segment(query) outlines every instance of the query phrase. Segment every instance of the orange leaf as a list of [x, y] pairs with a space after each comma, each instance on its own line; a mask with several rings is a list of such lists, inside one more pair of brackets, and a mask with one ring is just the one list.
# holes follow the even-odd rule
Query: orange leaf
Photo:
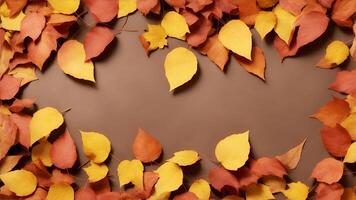
[[25, 147], [28, 148], [30, 147], [30, 132], [29, 125], [32, 118], [30, 115], [13, 113], [11, 116], [12, 121], [15, 123], [18, 128], [18, 142]]
[[38, 13], [30, 13], [26, 15], [23, 20], [22, 19], [20, 34], [21, 32], [21, 38], [22, 40], [26, 38], [27, 37], [29, 37], [34, 41], [41, 35], [42, 31], [44, 28], [46, 23], [46, 19], [45, 18], [42, 14]]
[[323, 142], [325, 147], [330, 154], [336, 157], [344, 157], [346, 154], [352, 142], [350, 134], [341, 126], [337, 124], [335, 127], [331, 127], [325, 126], [321, 131], [321, 138]]
[[33, 99], [15, 99], [15, 100], [10, 107], [9, 106], [10, 111], [14, 112], [18, 112], [17, 113], [22, 111], [22, 110], [26, 108], [31, 109], [33, 108], [35, 100]]
[[279, 160], [275, 158], [263, 157], [256, 160], [254, 160], [250, 163], [250, 167], [252, 172], [253, 173], [260, 177], [273, 175], [281, 178], [288, 173], [287, 172], [287, 171]]
[[93, 28], [92, 28], [89, 33], [88, 32], [84, 40], [84, 47], [86, 56], [86, 60], [89, 60], [100, 55], [110, 43], [111, 43], [115, 36], [109, 28], [101, 26], [97, 26]]
[[240, 186], [238, 181], [232, 173], [222, 167], [217, 167], [209, 170], [209, 179], [211, 186], [220, 192], [224, 189], [224, 187], [228, 186], [232, 188], [237, 192], [239, 191]]
[[218, 39], [218, 35], [216, 34], [208, 39], [200, 48], [200, 52], [205, 55], [207, 55], [210, 60], [212, 61], [223, 71], [226, 64], [229, 58], [229, 52], [222, 44]]
[[302, 143], [291, 149], [285, 153], [276, 157], [288, 170], [295, 169], [297, 166], [300, 160], [303, 148], [306, 141], [306, 139], [304, 139]]
[[319, 183], [315, 190], [316, 194], [316, 199], [321, 200], [332, 200], [341, 199], [343, 192], [344, 194], [344, 189], [342, 185], [338, 183], [334, 183], [330, 185], [328, 184], [323, 183]]
[[295, 15], [299, 15], [301, 12], [303, 8], [307, 3], [307, 1], [305, 0], [280, 0], [279, 2], [282, 7], [286, 10], [290, 12]]
[[18, 92], [20, 87], [21, 81], [21, 80], [9, 75], [5, 75], [1, 78], [0, 83], [0, 99], [3, 100], [9, 100], [13, 98]]
[[159, 5], [159, 1], [157, 0], [137, 0], [137, 7], [140, 12], [144, 15], [146, 15], [150, 12], [158, 5]]
[[329, 184], [335, 183], [339, 181], [341, 178], [343, 174], [343, 169], [344, 167], [343, 162], [337, 160], [333, 158], [325, 158], [316, 165], [312, 172], [311, 177], [316, 179], [319, 182], [323, 182]]
[[343, 93], [354, 95], [356, 95], [356, 70], [349, 71], [345, 70], [343, 71], [337, 72], [336, 79], [336, 81], [329, 86], [329, 88], [338, 92]]
[[133, 145], [133, 152], [136, 159], [140, 160], [145, 163], [150, 162], [157, 160], [160, 156], [162, 152], [162, 148], [160, 142], [155, 138], [151, 135], [140, 128], [134, 140]]
[[85, 5], [87, 6], [89, 10], [92, 14], [94, 19], [99, 22], [104, 22], [102, 23], [110, 22], [113, 18], [117, 16], [118, 12], [118, 4], [117, 0], [99, 0], [101, 1], [95, 0], [84, 0]]
[[96, 195], [94, 191], [89, 187], [83, 187], [85, 188], [81, 188], [75, 192], [75, 200], [96, 200]]
[[265, 61], [265, 57], [262, 49], [258, 47], [253, 47], [251, 55], [251, 61], [250, 61], [247, 59], [237, 55], [238, 54], [234, 54], [234, 56], [242, 67], [247, 71], [257, 76], [263, 80], [265, 80], [265, 69], [266, 65]]
[[61, 169], [72, 168], [74, 165], [77, 159], [77, 153], [75, 144], [68, 130], [66, 129], [64, 133], [56, 139], [53, 143], [50, 151], [50, 155], [52, 163], [57, 167]]
[[1, 160], [6, 157], [6, 155], [11, 147], [15, 144], [15, 142], [17, 134], [17, 128], [16, 124], [12, 121], [10, 117], [6, 115], [0, 113], [0, 160]]
[[14, 16], [15, 15], [21, 11], [26, 5], [27, 4], [27, 0], [5, 0], [8, 7], [10, 11], [10, 17]]
[[331, 18], [337, 25], [351, 28], [353, 24], [352, 16], [355, 12], [356, 8], [356, 0], [336, 0], [333, 7], [332, 14]]

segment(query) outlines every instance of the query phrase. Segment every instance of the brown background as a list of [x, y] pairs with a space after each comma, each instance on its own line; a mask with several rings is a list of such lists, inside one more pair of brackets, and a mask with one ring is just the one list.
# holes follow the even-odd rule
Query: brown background
[[[24, 92], [24, 97], [36, 97], [39, 107], [52, 106], [62, 110], [73, 108], [65, 114], [66, 123], [78, 146], [82, 163], [87, 160], [83, 155], [79, 130], [102, 132], [108, 136], [112, 143], [114, 156], [111, 163], [112, 180], [116, 183], [116, 167], [120, 159], [132, 159], [131, 144], [138, 128], [142, 127], [160, 140], [164, 148], [164, 158], [168, 158], [176, 151], [186, 149], [196, 149], [202, 156], [200, 175], [187, 175], [188, 182], [199, 177], [206, 177], [206, 171], [214, 165], [208, 159], [215, 160], [214, 149], [217, 141], [230, 134], [249, 130], [253, 153], [257, 157], [278, 155], [301, 142], [304, 138], [308, 138], [300, 164], [292, 173], [291, 178], [310, 183], [309, 176], [314, 165], [327, 155], [321, 142], [319, 134], [321, 123], [308, 117], [331, 98], [335, 93], [327, 89], [329, 84], [335, 79], [336, 70], [324, 70], [313, 67], [322, 56], [329, 40], [338, 38], [346, 42], [351, 40], [352, 35], [332, 26], [323, 37], [305, 49], [296, 57], [287, 59], [282, 63], [271, 42], [264, 42], [255, 34], [254, 43], [263, 48], [267, 59], [266, 83], [242, 69], [232, 57], [225, 73], [223, 73], [205, 57], [194, 51], [199, 61], [199, 70], [192, 81], [179, 89], [174, 94], [169, 92], [168, 83], [164, 75], [163, 62], [169, 49], [159, 50], [147, 57], [138, 40], [138, 35], [146, 28], [147, 20], [139, 14], [131, 15], [125, 29], [138, 30], [138, 32], [123, 32], [111, 46], [108, 54], [95, 61], [96, 84], [76, 80], [62, 73], [54, 60], [42, 74], [38, 73], [40, 80], [31, 84]], [[188, 46], [185, 42], [169, 39], [170, 48], [177, 46]], [[342, 67], [350, 67], [355, 63], [349, 62]], [[124, 20], [115, 26], [118, 31]], [[79, 37], [82, 41], [83, 31]]]

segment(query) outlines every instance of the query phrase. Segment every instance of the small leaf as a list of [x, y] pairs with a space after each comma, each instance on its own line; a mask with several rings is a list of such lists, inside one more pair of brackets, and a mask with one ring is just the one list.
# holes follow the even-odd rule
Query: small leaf
[[356, 142], [353, 142], [350, 146], [348, 150], [344, 159], [344, 162], [347, 163], [355, 163], [356, 161]]
[[1, 180], [10, 191], [15, 193], [18, 196], [26, 196], [32, 194], [35, 190], [37, 186], [37, 180], [34, 174], [28, 171], [24, 170], [17, 170], [9, 172], [8, 172], [4, 174], [0, 175]]
[[89, 182], [97, 182], [101, 180], [107, 176], [109, 170], [107, 166], [104, 164], [97, 164], [93, 162], [90, 162], [90, 166], [83, 168], [83, 169], [86, 173], [88, 177]]
[[306, 141], [306, 139], [304, 139], [302, 143], [291, 149], [285, 153], [276, 157], [287, 169], [291, 170], [296, 168], [300, 160], [303, 148]]
[[186, 21], [184, 17], [178, 13], [173, 11], [169, 11], [171, 12], [166, 13], [161, 22], [161, 25], [167, 34], [168, 36], [173, 37], [179, 39], [185, 39], [185, 35], [190, 32]]
[[145, 163], [150, 162], [157, 160], [160, 156], [162, 152], [162, 147], [159, 141], [150, 134], [140, 128], [134, 140], [132, 148], [133, 152], [134, 155], [136, 159], [140, 160]]
[[349, 56], [349, 49], [347, 45], [344, 42], [336, 40], [337, 41], [334, 41], [327, 46], [325, 55], [324, 56], [317, 64], [318, 67], [323, 68], [332, 68], [337, 66], [344, 62]]
[[210, 198], [210, 193], [211, 191], [209, 183], [203, 179], [198, 179], [193, 182], [189, 189], [189, 192], [191, 192], [195, 194], [198, 198], [200, 200], [209, 200]]
[[325, 158], [316, 165], [312, 172], [311, 177], [316, 179], [319, 182], [323, 182], [328, 184], [332, 184], [338, 182], [341, 178], [343, 174], [343, 169], [344, 167], [343, 162], [337, 160], [333, 158]]
[[260, 11], [256, 17], [255, 28], [256, 30], [259, 34], [262, 39], [264, 39], [267, 34], [271, 32], [274, 28], [277, 22], [277, 19], [274, 13], [270, 11]]
[[149, 41], [149, 46], [148, 50], [150, 51], [154, 50], [158, 48], [163, 48], [168, 45], [168, 43], [167, 38], [166, 40], [167, 35], [165, 31], [162, 27], [161, 25], [154, 25], [148, 24], [148, 31], [144, 33], [143, 32], [143, 36], [148, 43]]
[[182, 150], [184, 151], [179, 151], [174, 153], [174, 157], [171, 158], [166, 161], [169, 161], [177, 164], [180, 166], [187, 166], [195, 164], [200, 158], [199, 159], [199, 155], [196, 151], [190, 150]]
[[141, 189], [144, 189], [143, 184], [143, 175], [144, 167], [141, 162], [140, 160], [130, 160], [132, 161], [126, 160], [124, 160], [120, 162], [117, 169], [118, 173], [119, 180], [120, 184], [121, 187], [129, 183], [131, 183], [137, 187]]
[[80, 131], [81, 133], [83, 148], [85, 155], [92, 161], [98, 164], [104, 162], [108, 157], [111, 150], [111, 145], [109, 140], [107, 137], [100, 133], [94, 132], [88, 132]]

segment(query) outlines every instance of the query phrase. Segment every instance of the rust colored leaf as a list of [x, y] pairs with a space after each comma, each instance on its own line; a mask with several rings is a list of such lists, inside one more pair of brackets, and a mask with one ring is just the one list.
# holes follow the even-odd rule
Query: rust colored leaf
[[159, 178], [158, 174], [154, 172], [144, 172], [144, 191], [147, 199], [150, 195], [151, 197], [152, 191]]
[[30, 134], [29, 125], [32, 118], [30, 115], [21, 114], [17, 113], [13, 113], [11, 116], [12, 121], [15, 123], [18, 128], [18, 142], [25, 147], [28, 148], [30, 147]]
[[9, 106], [10, 111], [17, 113], [22, 111], [22, 110], [26, 108], [31, 109], [34, 107], [35, 100], [33, 99], [15, 99], [15, 100], [10, 107]]
[[31, 162], [26, 165], [25, 166], [23, 169], [31, 172], [36, 176], [37, 180], [39, 186], [46, 187], [50, 187], [52, 184], [51, 179], [50, 181], [51, 175], [48, 171], [46, 167], [41, 163], [40, 162], [38, 163]]
[[266, 69], [265, 57], [262, 49], [258, 47], [253, 47], [251, 55], [251, 61], [236, 54], [234, 54], [234, 56], [240, 65], [247, 71], [257, 76], [263, 80], [265, 80], [265, 67]]
[[33, 41], [37, 40], [37, 38], [41, 35], [42, 31], [44, 28], [46, 23], [46, 19], [45, 18], [42, 14], [32, 12], [34, 13], [30, 13], [27, 15], [25, 17], [22, 21], [21, 25], [21, 29], [20, 31], [22, 40], [26, 38], [26, 37], [30, 37]]
[[171, 6], [175, 8], [175, 9], [184, 8], [186, 3], [186, 0], [165, 0], [166, 3]]
[[190, 192], [186, 192], [175, 196], [173, 199], [174, 200], [198, 200], [198, 198], [194, 193]]
[[295, 15], [299, 15], [304, 7], [307, 3], [307, 1], [305, 0], [280, 0], [279, 2], [282, 7], [286, 10]]
[[10, 117], [6, 115], [0, 113], [0, 160], [2, 160], [6, 155], [10, 148], [15, 144], [17, 133], [17, 128], [16, 124], [12, 121]]
[[3, 100], [8, 100], [13, 98], [18, 92], [20, 87], [21, 81], [22, 80], [13, 77], [9, 75], [4, 75], [0, 81], [0, 99]]
[[37, 42], [33, 41], [29, 44], [28, 49], [28, 58], [41, 70], [45, 62], [49, 57], [52, 51], [56, 51], [57, 49], [57, 39], [61, 37], [61, 34], [57, 32], [57, 31], [53, 26], [47, 25], [43, 31], [41, 36]]
[[335, 0], [335, 2], [332, 11], [332, 15], [331, 17], [332, 19], [337, 25], [345, 27], [349, 27], [351, 28], [353, 24], [352, 15], [355, 13], [356, 9], [356, 0]]
[[104, 22], [102, 23], [110, 22], [113, 18], [117, 16], [118, 12], [118, 4], [116, 0], [99, 0], [101, 1], [93, 0], [84, 0], [85, 5], [86, 5], [92, 14], [95, 20], [99, 22]]
[[256, 0], [238, 0], [236, 1], [239, 9], [239, 13], [240, 19], [246, 23], [248, 25], [254, 25], [255, 23], [255, 19], [260, 10], [257, 4]]
[[196, 13], [200, 11], [206, 6], [214, 2], [211, 0], [187, 0], [187, 5], [185, 6], [191, 9]]
[[239, 190], [240, 186], [238, 181], [234, 175], [225, 169], [221, 167], [217, 167], [209, 170], [209, 179], [211, 186], [220, 192], [226, 187], [230, 187], [233, 188], [237, 193]]
[[212, 25], [211, 21], [205, 18], [202, 18], [190, 28], [191, 33], [188, 34], [186, 39], [188, 44], [194, 47], [196, 47], [200, 45], [206, 41], [209, 33], [212, 27]]
[[354, 95], [356, 95], [356, 70], [349, 71], [345, 70], [337, 73], [336, 77], [336, 81], [332, 83], [329, 87], [329, 88], [338, 92], [343, 93]]
[[210, 60], [212, 61], [223, 71], [226, 64], [229, 58], [229, 52], [222, 44], [218, 39], [218, 38], [217, 34], [208, 39], [200, 48], [200, 52], [205, 55], [207, 55]]
[[137, 0], [137, 7], [138, 9], [142, 14], [146, 15], [154, 9], [159, 3], [159, 1], [157, 0]]
[[89, 187], [83, 187], [85, 188], [81, 188], [75, 192], [75, 200], [96, 200], [96, 195], [94, 191]]
[[303, 148], [305, 144], [306, 140], [305, 138], [302, 143], [299, 144], [295, 147], [291, 149], [285, 153], [276, 157], [284, 166], [286, 168], [289, 170], [294, 169], [296, 168], [300, 160]]
[[112, 41], [115, 37], [111, 30], [109, 28], [101, 26], [97, 26], [93, 28], [92, 28], [89, 33], [88, 32], [84, 40], [84, 47], [86, 55], [86, 60], [89, 60], [100, 55], [105, 49]]
[[334, 126], [336, 127], [331, 127], [325, 126], [321, 131], [321, 138], [325, 147], [330, 154], [336, 157], [343, 157], [346, 155], [347, 151], [350, 146], [352, 142], [350, 134], [343, 127], [339, 125]]
[[260, 177], [258, 176], [254, 173], [247, 167], [243, 167], [237, 170], [234, 174], [239, 183], [239, 186], [242, 187], [246, 187], [252, 184], [257, 183], [257, 182]]
[[150, 162], [157, 160], [160, 156], [162, 152], [162, 147], [159, 141], [150, 134], [146, 132], [142, 129], [140, 128], [134, 140], [133, 145], [133, 151], [135, 158], [140, 160], [145, 163]]
[[64, 133], [53, 142], [52, 147], [50, 151], [50, 154], [51, 160], [55, 166], [61, 169], [65, 169], [73, 167], [77, 159], [77, 153], [75, 144], [68, 130], [66, 129]]
[[109, 178], [107, 177], [103, 178], [103, 179], [99, 181], [94, 183], [90, 183], [90, 188], [92, 188], [92, 189], [97, 195], [100, 194], [106, 193], [111, 191], [111, 187]]
[[316, 199], [319, 200], [332, 200], [341, 199], [342, 195], [344, 192], [344, 188], [341, 184], [337, 183], [334, 183], [330, 185], [328, 184], [323, 183], [319, 183], [315, 190], [316, 194]]
[[185, 19], [189, 27], [190, 26], [191, 26], [196, 23], [199, 19], [199, 18], [196, 14], [191, 11], [186, 9], [182, 9], [180, 12], [180, 13]]
[[37, 187], [37, 188], [33, 194], [26, 198], [24, 199], [27, 200], [44, 200], [47, 196], [47, 191], [40, 187]]
[[253, 160], [250, 165], [250, 168], [252, 172], [253, 173], [260, 177], [267, 176], [271, 176], [269, 175], [276, 176], [281, 178], [288, 173], [287, 172], [287, 171], [279, 160], [275, 158], [265, 157], [263, 157], [256, 160]]
[[59, 170], [58, 169], [54, 169], [52, 172], [52, 175], [50, 179], [53, 184], [62, 183], [66, 183], [70, 185], [74, 183], [75, 181], [73, 176], [67, 173], [63, 173]]
[[13, 16], [20, 12], [26, 5], [27, 4], [27, 0], [5, 0], [8, 7], [10, 11], [10, 16]]
[[337, 98], [338, 97], [333, 97], [333, 99], [320, 108], [318, 112], [311, 116], [321, 121], [325, 126], [334, 127], [338, 124], [342, 122], [350, 113], [350, 108], [348, 104], [345, 100]]
[[337, 160], [333, 158], [325, 158], [316, 165], [311, 175], [311, 178], [315, 178], [318, 182], [323, 182], [328, 184], [332, 184], [338, 182], [341, 178], [343, 174], [343, 166], [344, 168], [343, 162]]
[[318, 0], [319, 4], [320, 4], [326, 8], [331, 8], [335, 0]]

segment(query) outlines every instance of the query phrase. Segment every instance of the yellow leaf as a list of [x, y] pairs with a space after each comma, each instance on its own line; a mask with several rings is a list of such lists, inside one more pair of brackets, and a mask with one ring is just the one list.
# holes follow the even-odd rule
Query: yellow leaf
[[0, 175], [6, 173], [10, 171], [17, 165], [19, 161], [23, 156], [24, 155], [9, 155], [7, 156], [0, 161]]
[[282, 192], [288, 199], [289, 200], [306, 200], [308, 196], [309, 191], [309, 187], [306, 185], [300, 182], [292, 182], [294, 183], [289, 183], [288, 186], [289, 187], [287, 190], [283, 190]]
[[331, 68], [339, 65], [345, 61], [349, 56], [349, 49], [347, 45], [343, 42], [338, 40], [336, 40], [332, 42], [327, 46], [325, 55], [324, 56], [319, 62], [317, 65], [318, 67], [325, 68]]
[[352, 113], [356, 112], [356, 97], [352, 96], [353, 95], [348, 95], [346, 99], [346, 100], [348, 103], [351, 110], [351, 114]]
[[341, 200], [356, 200], [356, 189], [354, 188], [346, 188], [345, 187], [344, 192], [342, 196]]
[[7, 105], [0, 105], [0, 113], [6, 115], [11, 115], [12, 114], [10, 110], [9, 111], [9, 106]]
[[126, 160], [124, 160], [120, 162], [117, 169], [119, 178], [120, 186], [121, 187], [131, 182], [131, 183], [140, 188], [143, 189], [143, 173], [144, 169], [143, 165], [140, 160], [130, 160], [132, 161]]
[[279, 0], [257, 0], [257, 3], [259, 7], [264, 9], [273, 7], [276, 3], [278, 3]]
[[227, 196], [226, 196], [222, 199], [225, 200], [245, 200], [243, 198], [236, 195], [229, 195]]
[[3, 2], [0, 7], [0, 15], [3, 16], [7, 17], [9, 16], [11, 11], [10, 10], [8, 7], [6, 2], [4, 1], [0, 1]]
[[177, 164], [181, 166], [187, 166], [191, 165], [195, 163], [200, 159], [198, 154], [196, 151], [190, 150], [182, 150], [184, 151], [175, 152], [173, 157], [167, 160], [169, 161]]
[[49, 189], [48, 194], [46, 198], [46, 200], [74, 200], [74, 191], [72, 187], [69, 184], [65, 183], [56, 183], [58, 184], [51, 185]]
[[261, 184], [252, 184], [248, 186], [247, 185], [246, 192], [246, 200], [266, 200], [275, 199], [268, 186]]
[[262, 178], [263, 184], [267, 185], [270, 189], [272, 193], [276, 193], [280, 192], [286, 188], [286, 181], [282, 178], [275, 176], [266, 176]]
[[242, 21], [240, 20], [231, 20], [223, 26], [220, 31], [218, 35], [218, 38], [221, 43], [228, 49], [241, 56], [247, 58], [245, 59], [251, 60], [252, 42], [252, 36], [248, 26]]
[[356, 142], [353, 142], [350, 146], [344, 159], [344, 162], [347, 163], [355, 163], [356, 161]]
[[352, 139], [352, 140], [356, 140], [356, 113], [351, 113], [341, 124], [341, 126], [345, 128], [348, 132], [350, 135]]
[[272, 31], [275, 26], [277, 22], [277, 19], [274, 13], [270, 11], [260, 11], [256, 17], [255, 26], [256, 31], [257, 31], [262, 39], [270, 32]]
[[172, 50], [172, 51], [167, 54], [164, 65], [165, 69], [165, 73], [169, 83], [170, 87], [170, 91], [171, 91], [182, 85], [192, 79], [192, 78], [195, 74], [197, 71], [198, 66], [198, 62], [196, 57], [194, 53], [187, 49], [182, 47], [179, 47]]
[[37, 141], [42, 138], [47, 136], [54, 130], [58, 128], [63, 124], [64, 120], [62, 115], [59, 111], [54, 108], [50, 107], [46, 107], [41, 109], [34, 113], [33, 117], [30, 123], [31, 144], [32, 145]]
[[63, 14], [73, 14], [78, 9], [80, 4], [80, 0], [48, 0], [48, 3], [52, 6], [54, 10]]
[[12, 31], [20, 31], [21, 27], [22, 20], [24, 19], [25, 15], [21, 10], [16, 16], [12, 17], [6, 17], [2, 15], [1, 16], [1, 27], [7, 30]]
[[292, 34], [295, 28], [295, 24], [296, 18], [293, 14], [289, 13], [288, 11], [284, 9], [278, 4], [273, 10], [274, 13], [277, 18], [277, 23], [274, 29], [278, 36], [287, 44], [289, 44], [291, 39]]
[[57, 57], [58, 64], [60, 68], [61, 68], [63, 72], [76, 78], [90, 81], [95, 82], [94, 73], [94, 65], [92, 61], [85, 61], [86, 57], [86, 56], [83, 44], [75, 40], [67, 40], [61, 47], [58, 52]]
[[24, 170], [16, 170], [14, 171], [8, 172], [4, 174], [0, 175], [1, 180], [10, 191], [14, 193], [18, 196], [26, 196], [32, 194], [35, 190], [37, 186], [37, 180], [36, 176], [32, 173], [28, 171]]
[[155, 186], [155, 195], [159, 197], [164, 196], [166, 196], [168, 192], [169, 193], [176, 190], [182, 185], [183, 181], [183, 173], [181, 169], [177, 164], [170, 162], [166, 162], [158, 168], [155, 172], [159, 174], [159, 178]]
[[168, 45], [168, 43], [167, 38], [166, 40], [167, 35], [164, 29], [159, 25], [154, 25], [148, 24], [148, 32], [143, 33], [143, 38], [144, 36], [145, 40], [149, 42], [149, 50], [154, 50], [158, 48], [164, 48], [164, 46]]
[[109, 154], [111, 150], [111, 145], [109, 140], [107, 137], [100, 133], [94, 132], [88, 132], [80, 131], [81, 133], [82, 140], [84, 153], [90, 160], [96, 163], [101, 163], [105, 161], [108, 157]]
[[53, 165], [52, 160], [51, 162], [50, 152], [52, 145], [50, 142], [48, 142], [46, 138], [44, 138], [40, 140], [39, 144], [38, 144], [32, 148], [32, 153], [31, 155], [32, 161], [36, 161], [40, 160], [44, 166], [45, 166], [49, 167]]
[[199, 179], [195, 181], [194, 181], [192, 185], [190, 186], [189, 191], [190, 192], [194, 193], [198, 198], [200, 200], [209, 200], [210, 198], [210, 193], [211, 191], [209, 183], [203, 179]]
[[28, 83], [38, 79], [35, 72], [35, 68], [30, 64], [28, 65], [24, 65], [16, 67], [16, 68], [9, 72], [9, 74], [16, 78], [21, 79], [21, 86], [22, 86]]
[[166, 13], [161, 22], [161, 25], [167, 34], [168, 36], [173, 37], [179, 39], [183, 39], [184, 41], [186, 33], [189, 33], [189, 28], [186, 21], [184, 17], [178, 13], [174, 11], [169, 11], [171, 12]]
[[129, 15], [131, 13], [135, 12], [137, 9], [137, 4], [136, 0], [118, 0], [119, 5], [118, 18], [119, 18]]
[[90, 166], [82, 169], [86, 172], [86, 173], [88, 177], [89, 182], [97, 182], [101, 180], [107, 176], [109, 170], [107, 166], [104, 164], [97, 164], [93, 162], [90, 162]]
[[238, 134], [233, 134], [225, 138], [219, 142], [216, 146], [215, 151], [215, 155], [217, 159], [223, 166], [225, 168], [229, 170], [236, 170], [243, 166], [245, 166], [244, 165], [248, 159], [249, 154], [250, 150], [249, 137], [249, 131], [246, 131], [246, 132]]

